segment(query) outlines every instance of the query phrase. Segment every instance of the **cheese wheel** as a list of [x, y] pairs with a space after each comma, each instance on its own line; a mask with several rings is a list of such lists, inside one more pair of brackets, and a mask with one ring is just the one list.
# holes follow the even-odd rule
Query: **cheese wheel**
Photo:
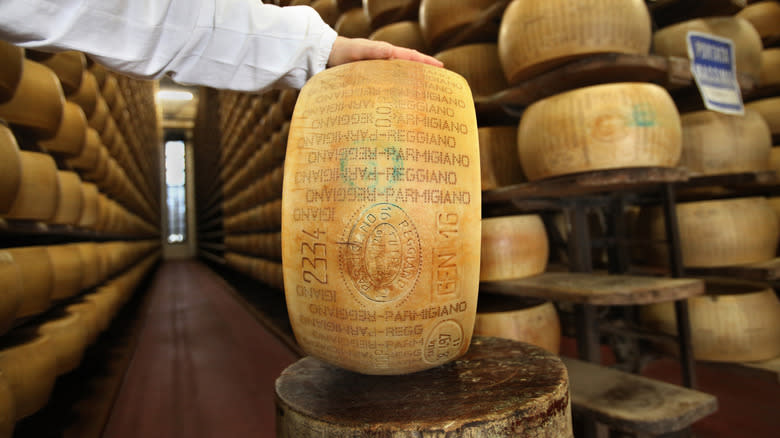
[[[766, 199], [756, 197], [677, 203], [677, 215], [683, 264], [687, 267], [728, 267], [764, 261], [774, 259], [778, 243], [778, 222], [774, 212]], [[639, 234], [649, 236], [654, 240], [662, 240], [666, 238], [663, 214], [660, 208], [643, 209], [638, 222]], [[646, 255], [650, 261], [663, 264], [669, 261], [665, 245], [649, 246]]]
[[20, 308], [24, 291], [24, 287], [21, 272], [11, 253], [4, 250], [0, 250], [0, 282], [3, 286], [0, 289], [0, 335], [4, 334], [7, 330], [11, 328]]
[[107, 105], [111, 108], [115, 106], [117, 101], [117, 96], [120, 92], [118, 86], [118, 82], [116, 78], [113, 74], [108, 74], [105, 79], [101, 87], [101, 94], [105, 100]]
[[362, 0], [337, 0], [338, 7], [342, 12], [346, 12], [355, 8], [362, 8]]
[[479, 135], [482, 190], [490, 190], [500, 187], [516, 184], [524, 181], [522, 170], [518, 157], [517, 148], [517, 126], [495, 126], [493, 127], [482, 127], [478, 129]]
[[547, 264], [549, 249], [547, 235], [541, 218], [537, 215], [519, 215], [482, 219], [481, 257], [480, 262], [480, 281], [496, 281], [523, 278], [535, 275], [544, 272]]
[[40, 138], [50, 138], [56, 135], [62, 117], [64, 104], [64, 96], [59, 80], [52, 70], [39, 63], [25, 59], [22, 78], [12, 98], [0, 104], [0, 118], [4, 119], [11, 124], [18, 125], [33, 129]]
[[586, 171], [647, 166], [674, 167], [679, 161], [681, 150], [681, 128], [679, 115], [672, 99], [666, 90], [656, 85], [647, 83], [619, 83], [593, 86], [567, 92], [538, 101], [526, 109], [521, 120], [518, 133], [518, 146], [520, 161], [527, 179], [532, 180]]
[[764, 49], [762, 52], [761, 70], [759, 83], [761, 87], [769, 88], [773, 89], [780, 86], [780, 48]]
[[95, 225], [97, 221], [98, 209], [98, 192], [97, 187], [94, 183], [83, 182], [82, 185], [83, 205], [81, 217], [80, 216], [78, 226], [84, 228], [92, 229]]
[[337, 0], [316, 0], [309, 5], [316, 10], [325, 23], [332, 27], [334, 27], [340, 16], [341, 12], [338, 7]]
[[764, 119], [767, 123], [774, 138], [778, 138], [780, 135], [780, 97], [775, 97], [758, 100], [747, 104], [744, 106], [748, 110], [754, 110], [761, 114]]
[[415, 21], [401, 21], [394, 23], [388, 24], [377, 29], [369, 35], [369, 39], [376, 41], [383, 41], [398, 46], [416, 50], [423, 53], [430, 53], [430, 49], [423, 37], [418, 23]]
[[[419, 15], [419, 21], [425, 41], [432, 47], [438, 48], [476, 21], [482, 19], [485, 10], [496, 4], [495, 0], [461, 0], [455, 7], [450, 0], [421, 0]], [[497, 38], [498, 28], [495, 23], [489, 22], [476, 31], [470, 38], [462, 43], [483, 42], [495, 42]]]
[[0, 438], [10, 438], [12, 437], [15, 424], [16, 410], [13, 392], [11, 390], [3, 375], [0, 373]]
[[746, 108], [745, 116], [734, 116], [712, 111], [700, 111], [681, 115], [683, 138], [683, 145], [680, 166], [687, 168], [694, 175], [712, 175], [733, 173], [765, 171], [769, 169], [770, 150], [772, 146], [771, 134], [765, 121], [758, 112]]
[[763, 40], [768, 41], [772, 40], [780, 36], [780, 4], [776, 1], [764, 1], [749, 5], [736, 14], [736, 16], [746, 20], [751, 23]]
[[30, 246], [7, 249], [19, 267], [24, 288], [20, 307], [17, 314], [17, 318], [39, 314], [48, 309], [51, 303], [51, 299], [54, 283], [53, 267], [46, 246]]
[[40, 141], [39, 144], [47, 151], [62, 154], [68, 156], [78, 156], [83, 149], [86, 142], [87, 130], [87, 120], [80, 106], [72, 102], [66, 102], [63, 111], [63, 116], [55, 136], [49, 140]]
[[[747, 362], [768, 360], [780, 356], [780, 301], [770, 286], [766, 284], [736, 281], [718, 280], [707, 282], [705, 295], [688, 299], [689, 309], [689, 318], [692, 330], [692, 343], [694, 357], [699, 360], [727, 362]], [[673, 303], [669, 302], [644, 306], [641, 310], [641, 317], [643, 324], [650, 328], [670, 334], [677, 334], [675, 313]]]
[[[294, 89], [287, 89], [280, 92], [278, 104], [284, 115], [286, 120], [289, 120], [293, 114], [298, 95], [298, 90]], [[268, 134], [263, 140], [265, 140], [271, 136]]]
[[0, 215], [7, 212], [11, 207], [17, 195], [22, 177], [22, 166], [20, 152], [15, 137], [10, 129], [4, 124], [0, 123]]
[[69, 313], [78, 314], [83, 322], [87, 333], [86, 340], [88, 345], [92, 345], [100, 334], [100, 330], [97, 312], [98, 312], [97, 306], [92, 302], [81, 297], [71, 304], [70, 304], [65, 307], [65, 311]]
[[769, 161], [769, 170], [775, 171], [776, 178], [780, 179], [780, 147], [774, 147], [770, 150]]
[[363, 0], [363, 7], [370, 21], [373, 28], [378, 28], [385, 25], [400, 21], [411, 20], [417, 21], [420, 0]]
[[82, 282], [80, 286], [80, 290], [87, 290], [97, 285], [100, 279], [100, 260], [96, 243], [91, 242], [74, 244], [79, 253], [79, 258], [82, 262]]
[[85, 71], [82, 76], [82, 80], [79, 89], [75, 92], [67, 96], [67, 99], [79, 105], [82, 109], [86, 117], [90, 118], [94, 112], [97, 105], [97, 102], [99, 90], [97, 82], [93, 74], [87, 71]]
[[80, 365], [85, 350], [88, 344], [89, 334], [87, 323], [80, 313], [69, 313], [62, 310], [55, 313], [39, 326], [38, 331], [41, 335], [48, 336], [51, 340], [51, 347], [57, 359], [57, 375], [62, 375], [74, 370]]
[[86, 134], [84, 145], [81, 152], [78, 156], [67, 160], [68, 164], [74, 168], [80, 170], [87, 172], [93, 171], [98, 167], [100, 155], [100, 151], [103, 146], [98, 132], [92, 128], [88, 128]]
[[514, 297], [489, 295], [480, 293], [474, 332], [476, 336], [504, 338], [535, 345], [555, 354], [559, 354], [561, 339], [561, 326], [559, 317], [556, 309], [552, 302], [539, 300], [519, 299]]
[[711, 17], [691, 20], [679, 23], [657, 30], [653, 36], [653, 46], [655, 54], [688, 58], [686, 38], [689, 31], [696, 31], [730, 39], [734, 44], [734, 52], [737, 75], [743, 75], [756, 83], [760, 78], [762, 42], [759, 35], [749, 22], [739, 17]]
[[57, 376], [57, 358], [53, 351], [50, 337], [36, 333], [34, 330], [23, 330], [7, 334], [0, 339], [0, 374], [5, 380], [14, 397], [16, 410], [15, 420], [19, 420], [32, 414], [41, 409], [47, 403]]
[[[401, 374], [434, 367], [464, 354], [472, 334], [478, 284], [478, 248], [481, 210], [477, 127], [472, 97], [467, 82], [455, 73], [416, 62], [375, 60], [345, 64], [314, 76], [301, 91], [290, 127], [285, 166], [282, 205], [282, 229], [284, 281], [291, 323], [300, 345], [311, 354], [348, 369], [369, 374]], [[342, 324], [346, 321], [327, 315], [346, 315], [370, 332], [338, 331], [329, 334], [327, 342], [321, 335], [322, 324]], [[419, 328], [399, 343], [393, 335], [409, 325], [409, 314], [417, 315]], [[316, 290], [333, 299], [314, 299]], [[295, 220], [305, 212], [309, 220]], [[337, 120], [350, 120], [348, 127]]]
[[66, 244], [64, 245], [52, 245], [46, 247], [52, 267], [53, 279], [53, 288], [51, 296], [53, 300], [68, 298], [80, 292], [83, 284], [83, 278], [84, 264], [78, 247], [72, 244]]
[[444, 63], [444, 67], [461, 75], [466, 79], [472, 91], [475, 96], [487, 96], [506, 89], [508, 85], [504, 79], [503, 71], [498, 56], [497, 45], [490, 43], [465, 45], [442, 51], [434, 56]]
[[350, 38], [366, 38], [370, 35], [372, 30], [368, 16], [364, 12], [363, 7], [358, 7], [342, 13], [335, 25], [335, 29], [339, 35]]
[[88, 119], [88, 123], [91, 128], [95, 129], [98, 133], [102, 132], [104, 128], [108, 118], [110, 117], [110, 112], [107, 104], [102, 96], [98, 94], [98, 97], [95, 109], [91, 116]]
[[[768, 198], [768, 201], [770, 206], [776, 214], [778, 221], [779, 229], [780, 227], [780, 197], [771, 197], [773, 198]], [[780, 154], [779, 152], [778, 157], [778, 163], [780, 163]], [[780, 152], [780, 147], [778, 150]], [[780, 166], [777, 167], [780, 168]]]
[[21, 151], [20, 156], [22, 168], [20, 185], [11, 209], [3, 216], [10, 219], [19, 219], [43, 221], [47, 221], [54, 217], [58, 205], [59, 185], [56, 164], [50, 155], [41, 153], [26, 151]]
[[83, 205], [83, 195], [81, 186], [82, 182], [78, 175], [74, 172], [66, 171], [58, 171], [58, 197], [57, 208], [54, 216], [50, 221], [51, 224], [77, 225], [82, 213]]
[[4, 41], [0, 41], [0, 65], [4, 65], [0, 72], [0, 102], [4, 102], [12, 97], [21, 79], [22, 75], [24, 56], [24, 49], [13, 45]]
[[53, 54], [48, 53], [28, 51], [27, 56], [52, 69], [58, 77], [65, 94], [70, 94], [77, 91], [80, 87], [84, 72], [86, 68], [86, 58], [83, 53], [75, 51], [66, 51]]
[[109, 73], [102, 65], [93, 62], [89, 67], [89, 71], [94, 75], [98, 88], [101, 89], [105, 84], [106, 79]]
[[641, 0], [590, 0], [578, 1], [576, 7], [570, 0], [550, 0], [546, 1], [513, 1], [504, 13], [499, 30], [498, 43], [499, 54], [508, 82], [513, 85], [549, 70], [564, 63], [581, 57], [603, 53], [648, 54], [651, 42], [651, 20], [645, 2]]

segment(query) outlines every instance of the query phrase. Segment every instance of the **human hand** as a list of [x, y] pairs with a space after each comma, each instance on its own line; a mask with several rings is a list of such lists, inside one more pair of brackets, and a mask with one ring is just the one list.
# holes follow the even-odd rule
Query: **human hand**
[[338, 36], [332, 48], [327, 65], [331, 67], [347, 63], [361, 60], [382, 59], [400, 59], [420, 62], [438, 67], [444, 67], [442, 62], [430, 56], [421, 53], [415, 50], [396, 46], [386, 42], [376, 41], [360, 38], [349, 38]]

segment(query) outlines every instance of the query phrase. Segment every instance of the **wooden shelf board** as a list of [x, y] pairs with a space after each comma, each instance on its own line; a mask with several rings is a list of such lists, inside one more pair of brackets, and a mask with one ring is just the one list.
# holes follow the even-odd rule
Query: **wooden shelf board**
[[572, 197], [590, 194], [628, 190], [639, 190], [652, 188], [655, 184], [685, 182], [688, 178], [688, 172], [681, 168], [643, 167], [641, 168], [626, 168], [603, 170], [580, 173], [513, 185], [483, 192], [482, 197], [483, 203], [503, 202], [521, 199], [535, 199], [548, 197], [559, 198]]
[[543, 298], [556, 301], [596, 305], [634, 305], [673, 301], [700, 295], [705, 292], [704, 281], [697, 279], [674, 279], [662, 277], [654, 277], [585, 273], [557, 272], [547, 272], [539, 275], [522, 279], [480, 283], [480, 290], [507, 295]]
[[766, 261], [737, 266], [705, 268], [694, 268], [686, 267], [685, 271], [687, 275], [702, 276], [717, 276], [760, 281], [771, 281], [780, 280], [780, 257]]
[[569, 372], [571, 400], [573, 409], [587, 414], [600, 422], [622, 430], [655, 436], [684, 429], [696, 421], [716, 411], [718, 403], [713, 395], [652, 379], [577, 360], [563, 357], [562, 359]]

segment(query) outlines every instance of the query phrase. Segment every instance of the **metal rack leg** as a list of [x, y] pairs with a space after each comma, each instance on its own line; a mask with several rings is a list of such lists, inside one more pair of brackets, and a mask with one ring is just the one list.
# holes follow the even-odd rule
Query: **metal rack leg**
[[[675, 304], [675, 314], [677, 323], [681, 365], [683, 377], [683, 383], [686, 387], [693, 388], [697, 387], [695, 368], [692, 345], [692, 337], [687, 300], [677, 300]], [[679, 230], [676, 209], [676, 196], [673, 184], [668, 183], [664, 185], [664, 204], [665, 226], [668, 242], [670, 264], [672, 276], [678, 278], [684, 276], [684, 268], [682, 259]]]

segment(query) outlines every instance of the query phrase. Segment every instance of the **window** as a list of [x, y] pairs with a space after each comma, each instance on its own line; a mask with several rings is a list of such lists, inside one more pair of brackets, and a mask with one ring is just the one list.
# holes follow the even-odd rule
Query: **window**
[[167, 239], [168, 243], [180, 243], [185, 241], [187, 237], [186, 204], [186, 185], [185, 162], [185, 144], [181, 141], [167, 141], [165, 144], [165, 177], [167, 193], [168, 229], [168, 235]]

